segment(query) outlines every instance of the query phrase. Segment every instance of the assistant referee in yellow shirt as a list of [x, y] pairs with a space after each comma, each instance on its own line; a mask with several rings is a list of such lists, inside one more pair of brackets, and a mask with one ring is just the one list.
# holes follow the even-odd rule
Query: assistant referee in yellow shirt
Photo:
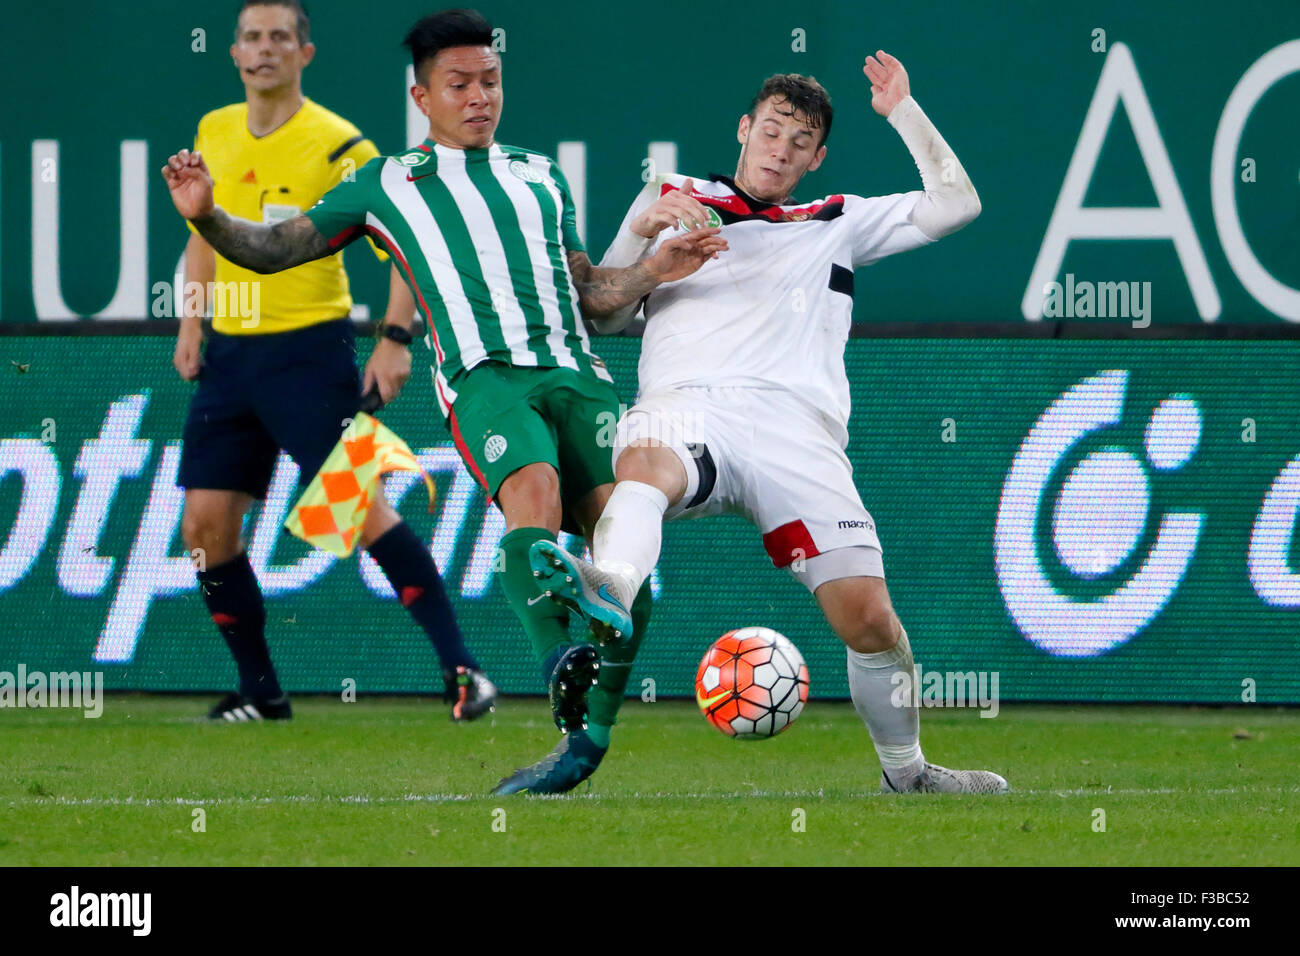
[[[253, 721], [291, 717], [290, 704], [278, 681], [266, 641], [264, 601], [240, 534], [251, 501], [265, 498], [280, 450], [288, 452], [298, 464], [303, 485], [311, 480], [359, 408], [362, 394], [376, 391], [389, 402], [408, 378], [414, 300], [394, 269], [382, 334], [362, 378], [358, 374], [350, 313], [352, 302], [341, 253], [274, 275], [258, 275], [226, 261], [195, 232], [185, 250], [186, 289], [206, 289], [211, 295], [187, 295], [173, 362], [181, 377], [199, 382], [186, 420], [178, 484], [186, 490], [182, 532], [187, 548], [201, 550], [205, 569], [196, 571], [203, 597], [238, 666], [240, 688], [217, 704], [208, 716], [219, 721]], [[298, 0], [244, 0], [230, 52], [245, 89], [245, 101], [209, 112], [199, 123], [195, 144], [214, 176], [217, 201], [234, 215], [270, 223], [297, 215], [379, 153], [355, 126], [302, 95], [301, 76], [314, 54], [307, 13]], [[435, 645], [455, 720], [468, 720], [490, 709], [497, 693], [465, 646], [437, 569], [427, 548], [382, 496], [370, 509], [360, 540], [382, 569], [400, 600]], [[210, 306], [214, 328], [204, 350], [201, 318]]]

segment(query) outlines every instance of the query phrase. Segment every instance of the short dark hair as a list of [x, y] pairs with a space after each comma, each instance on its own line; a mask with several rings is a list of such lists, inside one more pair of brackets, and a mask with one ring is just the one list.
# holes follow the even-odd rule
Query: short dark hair
[[238, 10], [236, 19], [235, 38], [237, 43], [239, 38], [239, 18], [245, 10], [257, 6], [278, 6], [287, 8], [295, 14], [297, 39], [300, 45], [304, 45], [310, 42], [310, 20], [305, 5], [299, 0], [243, 0]]
[[748, 115], [753, 123], [759, 105], [770, 98], [777, 98], [786, 101], [797, 116], [801, 117], [812, 127], [822, 131], [819, 146], [824, 145], [829, 136], [833, 117], [833, 111], [829, 94], [813, 77], [794, 73], [772, 75], [766, 79], [753, 99]]
[[444, 49], [463, 46], [491, 46], [493, 41], [493, 28], [487, 19], [475, 9], [448, 9], [422, 18], [410, 30], [402, 43], [410, 50], [417, 82], [425, 83], [423, 68], [435, 58]]

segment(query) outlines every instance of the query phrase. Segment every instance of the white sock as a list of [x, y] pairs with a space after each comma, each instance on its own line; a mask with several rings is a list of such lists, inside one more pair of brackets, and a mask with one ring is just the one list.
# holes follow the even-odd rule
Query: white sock
[[[854, 707], [867, 726], [883, 769], [895, 787], [906, 790], [924, 769], [924, 760], [919, 742], [919, 710], [913, 699], [916, 680], [913, 658], [907, 634], [903, 631], [896, 646], [883, 652], [859, 653], [847, 648], [848, 680]], [[906, 679], [896, 676], [905, 673]]]
[[648, 483], [626, 480], [617, 483], [595, 528], [593, 547], [593, 562], [596, 567], [614, 577], [621, 602], [628, 607], [655, 566], [661, 551], [663, 518], [668, 506], [666, 494]]

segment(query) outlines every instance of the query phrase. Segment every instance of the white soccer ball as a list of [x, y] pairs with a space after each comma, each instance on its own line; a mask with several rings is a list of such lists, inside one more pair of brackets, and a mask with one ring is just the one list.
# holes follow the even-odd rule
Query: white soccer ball
[[746, 739], [765, 739], [780, 733], [798, 717], [807, 701], [809, 682], [807, 667], [798, 649], [783, 635], [767, 627], [747, 627], [728, 632], [718, 639], [705, 654], [697, 670], [696, 691], [697, 703], [711, 724], [728, 736]]

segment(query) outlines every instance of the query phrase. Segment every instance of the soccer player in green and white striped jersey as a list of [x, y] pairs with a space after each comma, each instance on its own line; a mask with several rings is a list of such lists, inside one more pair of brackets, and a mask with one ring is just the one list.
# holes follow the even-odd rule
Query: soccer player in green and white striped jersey
[[[626, 269], [594, 268], [577, 233], [570, 189], [556, 163], [542, 154], [494, 142], [502, 104], [501, 67], [488, 22], [474, 11], [448, 10], [420, 20], [405, 38], [416, 70], [412, 97], [430, 122], [429, 138], [417, 147], [367, 164], [305, 214], [271, 226], [235, 219], [213, 205], [211, 179], [200, 156], [184, 151], [170, 158], [164, 171], [176, 208], [223, 257], [260, 273], [279, 271], [332, 253], [362, 235], [374, 236], [393, 255], [428, 326], [437, 399], [462, 459], [506, 517], [498, 578], [543, 664], [557, 723], [565, 734], [554, 754], [502, 781], [497, 792], [561, 792], [592, 774], [609, 746], [609, 735], [649, 613], [649, 592], [644, 587], [631, 608], [632, 634], [617, 634], [600, 650], [568, 642], [568, 612], [543, 596], [529, 568], [528, 549], [536, 541], [554, 541], [561, 527], [591, 536], [613, 486], [611, 447], [601, 439], [600, 423], [618, 420], [619, 402], [603, 363], [591, 353], [581, 318], [599, 319], [634, 303], [658, 285], [685, 277], [727, 248], [716, 228], [701, 228], [662, 244], [656, 254]], [[388, 381], [385, 367], [370, 363], [378, 379]], [[385, 335], [400, 341], [404, 330], [385, 328]]]

